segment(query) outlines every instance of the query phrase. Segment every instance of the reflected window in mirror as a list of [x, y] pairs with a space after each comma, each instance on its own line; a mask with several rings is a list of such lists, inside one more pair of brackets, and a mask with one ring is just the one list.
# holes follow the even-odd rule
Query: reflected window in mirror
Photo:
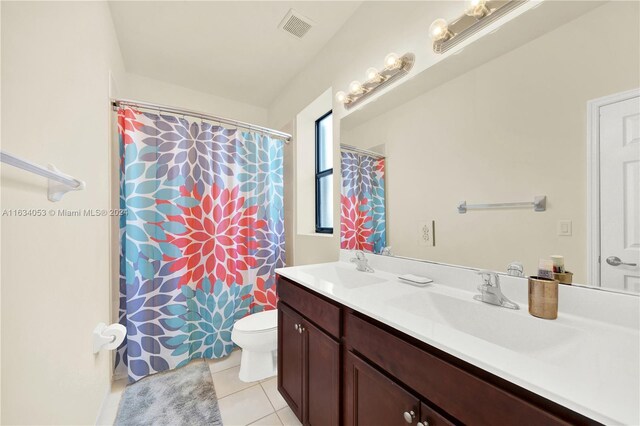
[[317, 119], [315, 123], [316, 166], [315, 181], [316, 203], [316, 233], [325, 233], [329, 234], [333, 233], [333, 133], [332, 110]]

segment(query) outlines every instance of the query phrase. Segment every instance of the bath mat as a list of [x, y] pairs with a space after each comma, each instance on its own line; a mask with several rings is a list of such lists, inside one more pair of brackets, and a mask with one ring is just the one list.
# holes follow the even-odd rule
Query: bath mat
[[119, 405], [115, 425], [120, 426], [143, 425], [218, 425], [222, 426], [222, 422], [214, 386], [210, 371], [205, 360], [195, 360], [185, 366], [178, 369], [160, 373], [147, 377], [127, 386], [124, 391]]

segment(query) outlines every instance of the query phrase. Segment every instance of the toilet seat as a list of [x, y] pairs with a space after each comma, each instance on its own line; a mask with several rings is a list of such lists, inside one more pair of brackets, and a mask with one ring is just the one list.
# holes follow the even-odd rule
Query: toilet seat
[[233, 332], [237, 333], [239, 332], [244, 334], [263, 333], [269, 332], [277, 329], [278, 317], [277, 310], [269, 310], [248, 315], [235, 323]]

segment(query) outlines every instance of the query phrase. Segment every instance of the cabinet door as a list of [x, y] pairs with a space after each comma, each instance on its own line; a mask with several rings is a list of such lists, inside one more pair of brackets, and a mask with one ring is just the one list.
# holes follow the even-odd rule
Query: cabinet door
[[419, 400], [352, 353], [346, 352], [345, 360], [344, 379], [345, 392], [344, 397], [344, 421], [345, 425], [380, 426], [406, 426], [410, 424], [415, 425], [418, 420], [420, 405]]
[[303, 334], [305, 339], [304, 350], [305, 368], [306, 372], [305, 376], [306, 380], [304, 387], [306, 391], [304, 409], [305, 424], [313, 426], [330, 426], [339, 424], [339, 387], [340, 347], [339, 343], [322, 331], [308, 322], [305, 322]]
[[300, 328], [302, 325], [302, 318], [296, 313], [283, 304], [279, 302], [278, 310], [278, 390], [287, 402], [289, 406], [299, 419], [302, 419], [303, 383], [303, 340]]

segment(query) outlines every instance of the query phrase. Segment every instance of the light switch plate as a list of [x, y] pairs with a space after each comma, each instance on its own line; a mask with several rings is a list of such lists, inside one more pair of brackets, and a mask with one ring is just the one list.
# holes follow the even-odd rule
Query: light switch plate
[[435, 220], [429, 220], [427, 221], [420, 221], [418, 224], [418, 244], [421, 246], [435, 246]]
[[572, 221], [570, 220], [559, 220], [558, 223], [557, 235], [560, 236], [571, 236], [572, 234]]

